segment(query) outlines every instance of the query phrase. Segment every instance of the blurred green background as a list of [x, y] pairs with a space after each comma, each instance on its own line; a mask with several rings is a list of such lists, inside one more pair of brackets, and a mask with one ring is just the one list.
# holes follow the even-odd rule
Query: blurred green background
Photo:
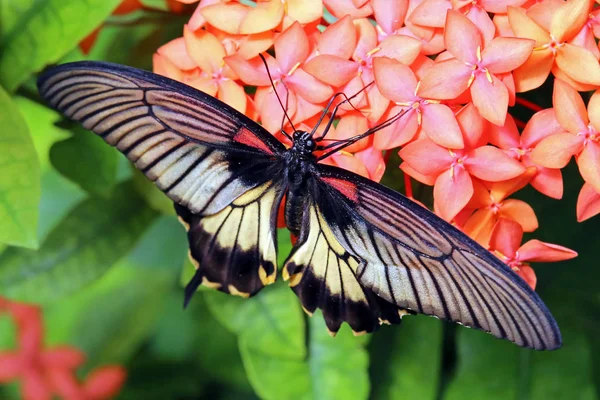
[[[108, 17], [120, 0], [0, 0], [0, 269], [0, 296], [43, 305], [48, 344], [70, 343], [88, 354], [87, 370], [108, 363], [122, 363], [130, 373], [119, 399], [253, 399], [598, 399], [600, 392], [600, 270], [596, 250], [600, 249], [599, 217], [578, 225], [574, 208], [582, 181], [574, 164], [564, 170], [565, 196], [560, 202], [528, 189], [516, 195], [533, 205], [541, 225], [532, 237], [569, 247], [580, 253], [576, 260], [537, 266], [538, 291], [557, 319], [565, 340], [562, 350], [536, 353], [484, 334], [425, 317], [407, 317], [401, 326], [384, 327], [376, 334], [355, 338], [345, 327], [335, 339], [328, 336], [321, 316], [306, 318], [294, 293], [281, 281], [251, 299], [243, 300], [205, 289], [197, 294], [186, 311], [182, 310], [183, 285], [193, 273], [186, 259], [187, 241], [167, 199], [137, 173], [120, 154], [42, 104], [35, 87], [36, 73], [49, 64], [82, 59], [107, 60], [151, 70], [152, 52], [171, 39], [180, 36], [189, 15], [168, 13], [163, 0], [146, 0], [155, 10]], [[403, 190], [397, 159], [392, 158], [383, 182], [399, 191]], [[0, 348], [9, 348], [14, 341], [14, 330], [7, 319], [0, 318]], [[84, 55], [76, 45], [105, 20], [90, 54]], [[528, 99], [550, 108], [550, 83]], [[284, 230], [280, 234], [280, 260], [284, 259], [291, 246]], [[0, 398], [16, 398], [15, 387], [0, 388]], [[513, 109], [512, 114], [524, 121], [531, 115], [526, 109]], [[431, 190], [418, 190], [426, 203]]]

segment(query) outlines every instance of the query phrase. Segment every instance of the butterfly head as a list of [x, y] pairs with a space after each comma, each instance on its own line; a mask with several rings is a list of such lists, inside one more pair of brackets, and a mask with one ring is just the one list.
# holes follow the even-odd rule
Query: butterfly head
[[318, 145], [309, 132], [297, 130], [293, 134], [293, 144], [292, 148], [295, 152], [306, 156], [311, 155]]

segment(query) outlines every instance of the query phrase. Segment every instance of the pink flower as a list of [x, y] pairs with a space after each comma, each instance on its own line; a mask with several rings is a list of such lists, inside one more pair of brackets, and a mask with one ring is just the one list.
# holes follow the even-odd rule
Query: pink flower
[[577, 256], [576, 252], [565, 247], [536, 240], [531, 240], [520, 246], [522, 239], [523, 231], [520, 225], [513, 221], [505, 219], [500, 219], [495, 225], [490, 244], [490, 250], [494, 253], [534, 289], [536, 285], [536, 277], [534, 272], [529, 265], [529, 262], [553, 262], [571, 259]]
[[489, 42], [484, 48], [480, 32], [474, 24], [461, 14], [451, 10], [447, 15], [445, 37], [446, 49], [456, 58], [437, 63], [428, 72], [423, 79], [417, 93], [421, 96], [436, 99], [453, 99], [469, 88], [475, 106], [482, 116], [496, 125], [503, 125], [506, 117], [509, 100], [508, 89], [496, 75], [508, 73], [524, 63], [530, 55], [534, 45], [534, 41], [526, 39], [498, 37]]

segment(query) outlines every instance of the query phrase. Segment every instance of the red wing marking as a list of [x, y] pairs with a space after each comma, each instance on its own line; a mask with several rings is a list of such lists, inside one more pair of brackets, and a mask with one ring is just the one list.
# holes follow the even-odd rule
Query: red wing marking
[[273, 151], [266, 143], [261, 140], [251, 131], [245, 127], [241, 127], [238, 131], [233, 138], [234, 141], [240, 143], [244, 144], [257, 149], [261, 150], [266, 153], [272, 155]]
[[320, 179], [334, 188], [346, 197], [354, 202], [358, 202], [358, 197], [356, 185], [346, 180], [337, 178], [329, 177], [324, 177]]

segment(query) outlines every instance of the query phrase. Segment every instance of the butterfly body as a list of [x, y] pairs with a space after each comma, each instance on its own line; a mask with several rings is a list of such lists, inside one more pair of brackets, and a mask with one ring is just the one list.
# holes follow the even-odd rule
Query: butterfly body
[[119, 65], [95, 62], [80, 62], [58, 66], [44, 73], [38, 80], [39, 92], [52, 106], [97, 134], [121, 152], [174, 202], [176, 211], [187, 230], [191, 258], [196, 267], [196, 273], [184, 292], [188, 302], [200, 284], [245, 298], [254, 295], [277, 279], [277, 220], [279, 208], [285, 197], [285, 225], [298, 238], [281, 271], [309, 315], [320, 308], [330, 332], [335, 333], [345, 321], [355, 333], [373, 332], [383, 323], [398, 323], [407, 312], [427, 314], [485, 331], [523, 346], [540, 350], [560, 348], [561, 338], [557, 324], [539, 296], [505, 264], [457, 229], [426, 209], [394, 191], [348, 171], [319, 163], [315, 151], [327, 148], [308, 132], [297, 131], [292, 134], [292, 146], [288, 148], [254, 121], [214, 98], [178, 82], [147, 72]]

